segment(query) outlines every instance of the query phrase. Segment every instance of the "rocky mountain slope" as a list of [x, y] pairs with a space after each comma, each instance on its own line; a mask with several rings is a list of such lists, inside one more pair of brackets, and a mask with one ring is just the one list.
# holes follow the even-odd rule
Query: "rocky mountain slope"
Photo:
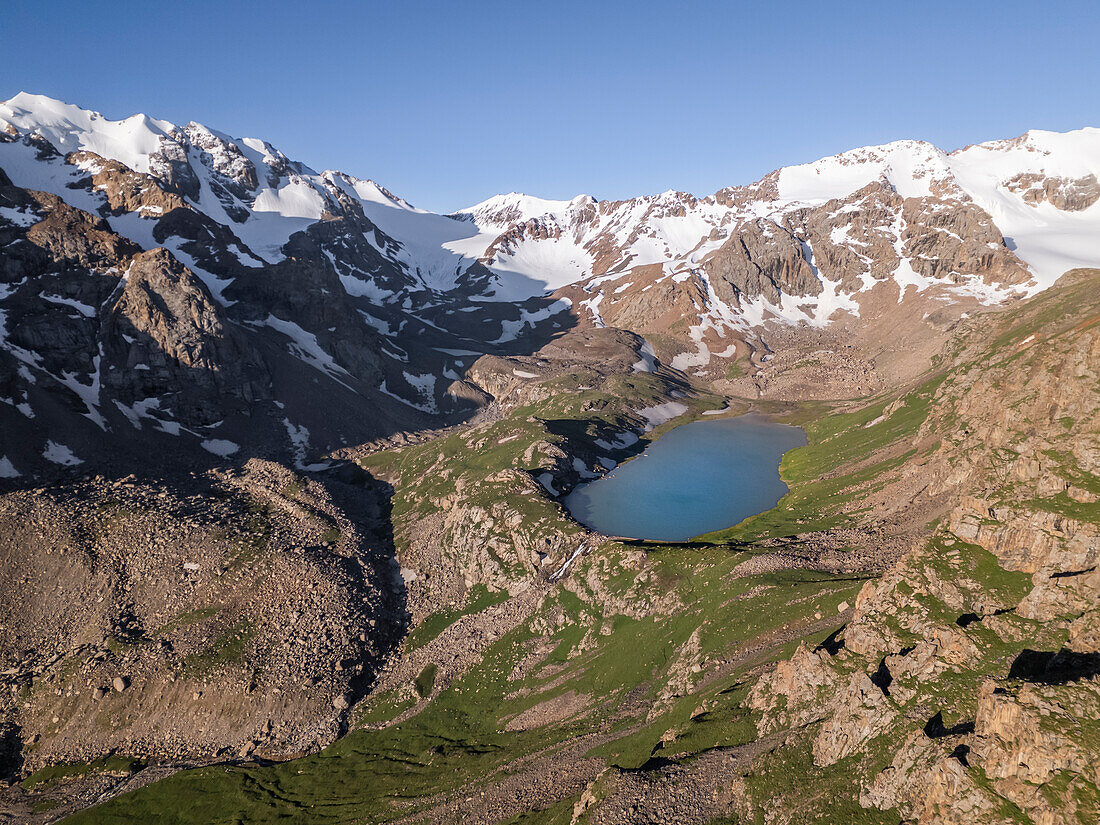
[[[551, 392], [562, 373], [548, 371], [539, 389], [513, 381], [524, 402], [499, 418], [406, 447], [364, 451], [363, 466], [390, 479], [394, 517], [415, 627], [358, 710], [347, 738], [318, 755], [274, 766], [243, 764], [181, 773], [97, 807], [72, 821], [120, 823], [155, 815], [176, 799], [204, 799], [182, 821], [270, 821], [286, 810], [310, 811], [302, 821], [499, 822], [1092, 822], [1100, 810], [1093, 760], [1098, 726], [1094, 570], [1098, 545], [1098, 276], [1080, 271], [1013, 311], [970, 319], [960, 327], [938, 366], [913, 386], [843, 408], [787, 411], [807, 431], [809, 444], [786, 455], [782, 471], [792, 490], [780, 507], [692, 543], [624, 544], [588, 535], [566, 520], [549, 488], [568, 488], [571, 460], [606, 452], [610, 430], [645, 432], [644, 419], [632, 415], [667, 379], [660, 373], [635, 382], [607, 365], [584, 376], [593, 389], [569, 396]], [[699, 394], [684, 399], [698, 412], [720, 400]]]
[[[846, 784], [860, 776], [858, 803], [864, 808], [893, 809], [910, 822], [1085, 822], [1100, 812], [1096, 773], [1091, 764], [1100, 725], [1096, 608], [1100, 585], [1095, 573], [1100, 546], [1100, 489], [1097, 485], [1100, 408], [1100, 293], [1095, 272], [1075, 274], [1064, 288], [1002, 318], [988, 319], [966, 331], [952, 369], [936, 390], [930, 412], [916, 437], [937, 436], [940, 442], [925, 460], [926, 495], [950, 495], [952, 504], [930, 540], [915, 547], [882, 580], [864, 585], [834, 650], [800, 648], [792, 659], [753, 687], [749, 704], [763, 713], [763, 730], [794, 726], [815, 767], [834, 780], [841, 765]], [[776, 819], [802, 821], [794, 806]]]
[[[334, 171], [317, 172], [258, 139], [235, 139], [196, 123], [181, 126], [139, 115], [119, 121], [41, 96], [20, 94], [0, 106], [0, 238], [4, 251], [0, 383], [7, 440], [0, 446], [5, 477], [35, 477], [132, 443], [188, 454], [203, 444], [216, 455], [238, 450], [291, 457], [303, 466], [331, 448], [426, 425], [435, 415], [465, 416], [485, 399], [463, 381], [464, 370], [482, 353], [530, 353], [565, 327], [609, 325], [642, 334], [662, 361], [742, 395], [848, 397], [868, 394], [926, 369], [945, 328], [964, 313], [1040, 291], [1070, 267], [1100, 264], [1092, 239], [1100, 228], [1100, 131], [1038, 132], [946, 153], [924, 142], [902, 141], [777, 170], [753, 185], [727, 188], [703, 199], [677, 191], [615, 203], [581, 196], [567, 202], [505, 194], [447, 217], [420, 210], [372, 182]], [[814, 363], [805, 374], [764, 366], [777, 352]], [[307, 384], [326, 397], [324, 416], [300, 401]], [[141, 283], [124, 288], [136, 257]]]
[[[1097, 271], [1100, 260], [1100, 130], [1030, 134], [947, 153], [915, 140], [847, 152], [701, 198], [677, 192], [619, 202], [503, 195], [448, 216], [419, 210], [375, 183], [293, 162], [268, 143], [139, 116], [121, 120], [23, 93], [0, 105], [0, 762], [0, 818], [46, 822], [105, 800], [73, 821], [242, 821], [713, 822], [1093, 822], [1100, 813], [1095, 772], [1097, 483]], [[687, 544], [618, 543], [578, 525], [560, 502], [565, 493], [639, 453], [665, 430], [701, 415], [751, 410], [802, 425], [810, 440], [781, 466], [790, 491], [778, 508]]]
[[376, 536], [350, 521], [326, 488], [269, 462], [252, 460], [239, 471], [190, 480], [93, 477], [81, 483], [21, 491], [4, 498], [0, 512], [0, 549], [4, 578], [15, 585], [1, 596], [5, 630], [0, 657], [17, 665], [3, 674], [5, 713], [19, 718], [26, 768], [77, 758], [93, 759], [117, 749], [145, 759], [183, 759], [250, 751], [258, 745], [269, 754], [299, 753], [331, 740], [339, 731], [339, 713], [368, 680], [401, 621], [401, 604], [394, 597], [392, 561]]
[[[463, 386], [459, 373], [469, 357], [495, 347], [468, 342], [522, 339], [524, 308], [549, 307], [552, 301], [536, 298], [528, 304], [490, 304], [483, 312], [462, 314], [449, 332], [432, 321], [443, 303], [469, 308], [474, 287], [451, 282], [444, 297], [402, 257], [401, 247], [366, 217], [363, 198], [371, 184], [333, 175], [319, 176], [258, 141], [233, 142], [194, 124], [183, 130], [139, 116], [115, 123], [63, 103], [22, 95], [0, 107], [0, 197], [4, 271], [0, 385], [4, 400], [4, 477], [44, 477], [51, 469], [107, 459], [116, 451], [153, 449], [195, 455], [201, 446], [214, 455], [273, 454], [305, 466], [318, 451], [425, 425], [435, 417], [469, 408], [476, 395]], [[462, 277], [477, 284], [491, 276], [471, 262]]]

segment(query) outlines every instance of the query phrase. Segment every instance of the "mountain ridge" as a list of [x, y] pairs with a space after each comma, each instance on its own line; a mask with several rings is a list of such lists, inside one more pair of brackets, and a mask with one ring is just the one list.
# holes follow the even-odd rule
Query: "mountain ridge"
[[[31, 456], [23, 437], [3, 446], [4, 472], [49, 469], [47, 440], [61, 445], [46, 417], [32, 418], [44, 388], [32, 373], [48, 361], [47, 383], [81, 407], [112, 431], [141, 425], [136, 403], [159, 432], [200, 432], [192, 426], [227, 421], [215, 442], [271, 444], [272, 434], [253, 438], [257, 411], [285, 430], [282, 451], [318, 453], [382, 434], [397, 423], [370, 425], [350, 413], [356, 397], [365, 395], [392, 422], [415, 415], [463, 417], [484, 403], [485, 395], [463, 378], [474, 356], [529, 350], [571, 326], [626, 328], [642, 336], [659, 360], [725, 390], [764, 397], [789, 391], [765, 364], [779, 339], [786, 350], [829, 351], [825, 375], [870, 373], [862, 383], [823, 383], [822, 394], [861, 392], [897, 380], [908, 369], [892, 353], [890, 329], [907, 328], [911, 349], [931, 348], [950, 318], [1036, 293], [1069, 267], [1100, 263], [1090, 239], [1100, 230], [1100, 131], [1040, 132], [945, 153], [922, 141], [898, 141], [775, 170], [753, 184], [725, 188], [704, 198], [673, 191], [621, 201], [598, 201], [587, 194], [557, 202], [510, 192], [447, 216], [418, 209], [373, 181], [293, 161], [265, 140], [231, 137], [193, 122], [182, 127], [139, 114], [119, 121], [46, 97], [21, 93], [0, 106], [0, 166], [13, 188], [0, 213], [10, 248], [67, 231], [41, 220], [55, 203], [116, 236], [114, 256], [55, 260], [51, 285], [34, 289], [43, 263], [20, 264], [3, 285], [4, 414], [16, 413], [13, 432], [38, 431]], [[349, 399], [342, 423], [304, 409], [289, 417], [279, 411], [292, 397], [251, 398], [246, 405], [190, 420], [174, 418], [171, 381], [123, 389], [116, 379], [124, 365], [147, 366], [148, 357], [116, 337], [97, 281], [123, 282], [131, 254], [162, 247], [197, 279], [237, 341], [270, 338], [246, 359], [259, 365], [270, 342], [324, 379], [333, 394]], [[64, 326], [85, 343], [50, 356], [50, 339], [24, 332], [40, 324]], [[864, 356], [853, 361], [830, 341], [854, 335]], [[78, 353], [80, 347], [116, 353], [117, 364]], [[301, 374], [297, 364], [263, 366], [268, 374]], [[76, 456], [98, 449], [87, 443], [65, 445]], [[54, 239], [51, 250], [84, 243]]]
[[[515, 192], [492, 196], [477, 204], [449, 213], [454, 216], [482, 213], [507, 214], [507, 220], [482, 220], [485, 227], [502, 231], [510, 225], [560, 213], [575, 205], [626, 204], [639, 201], [715, 203], [729, 199], [729, 193], [772, 188], [775, 196], [763, 201], [787, 208], [796, 203], [813, 204], [848, 196], [882, 173], [902, 197], [929, 195], [929, 185], [951, 185], [946, 178], [958, 172], [946, 162], [951, 158], [965, 158], [977, 152], [1004, 152], [1020, 148], [1055, 159], [1050, 175], [1084, 177], [1095, 172], [1100, 159], [1100, 128], [1084, 127], [1067, 133], [1031, 130], [1018, 137], [981, 142], [946, 152], [923, 140], [902, 139], [884, 144], [856, 148], [803, 164], [781, 167], [753, 183], [725, 187], [703, 197], [671, 189], [656, 195], [646, 195], [623, 201], [601, 201], [583, 193], [569, 200], [550, 200]], [[3, 116], [6, 125], [52, 137], [65, 149], [80, 148], [119, 161], [140, 172], [149, 172], [148, 156], [155, 153], [157, 141], [167, 138], [182, 128], [140, 113], [119, 121], [108, 121], [101, 114], [39, 95], [21, 93], [4, 103], [9, 112]], [[339, 178], [377, 190], [373, 201], [381, 200], [422, 214], [437, 215], [426, 210], [419, 210], [370, 179], [362, 179], [331, 169], [320, 172], [298, 161], [292, 164], [301, 174], [321, 178]], [[192, 121], [184, 129], [201, 130], [225, 143], [237, 143], [280, 163], [292, 163], [268, 142], [253, 138], [233, 138]], [[321, 217], [316, 205], [290, 201], [284, 207], [286, 217]], [[824, 170], [827, 188], [815, 190], [813, 178], [821, 178]], [[111, 136], [125, 127], [128, 142]], [[277, 204], [265, 201], [257, 211], [266, 211]], [[1044, 272], [1041, 283], [1050, 283], [1051, 272]], [[973, 185], [965, 194], [974, 197]], [[1018, 174], [1034, 170], [1017, 168]]]

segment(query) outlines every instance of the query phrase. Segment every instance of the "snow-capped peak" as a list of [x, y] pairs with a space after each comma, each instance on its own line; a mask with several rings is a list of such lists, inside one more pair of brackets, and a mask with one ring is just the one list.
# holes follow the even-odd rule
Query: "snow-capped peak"
[[470, 215], [477, 226], [483, 231], [502, 231], [517, 223], [521, 223], [536, 217], [565, 212], [571, 205], [593, 199], [586, 195], [579, 195], [570, 201], [545, 199], [514, 192], [491, 197], [477, 204], [457, 211], [455, 215]]
[[9, 100], [0, 104], [0, 124], [9, 125], [21, 132], [36, 133], [48, 140], [61, 152], [90, 151], [109, 159], [116, 160], [139, 172], [148, 172], [150, 155], [158, 151], [161, 139], [177, 128], [172, 123], [139, 114], [117, 121], [109, 120], [99, 113], [44, 96], [21, 92]]
[[805, 164], [779, 169], [778, 184], [779, 200], [783, 202], [819, 203], [845, 197], [883, 176], [902, 197], [929, 197], [933, 184], [949, 182], [952, 176], [946, 154], [930, 143], [916, 140], [900, 140], [886, 144], [859, 148]]
[[972, 169], [980, 165], [991, 175], [1009, 176], [1027, 172], [1043, 173], [1048, 176], [1081, 177], [1100, 172], [1100, 128], [1088, 127], [1067, 132], [1057, 132], [1041, 130], [1031, 130], [1014, 139], [992, 141], [971, 145], [951, 153], [949, 158], [953, 168]]
[[373, 180], [367, 179], [360, 179], [348, 174], [334, 170], [327, 170], [322, 173], [322, 177], [338, 186], [364, 203], [375, 204], [425, 214], [425, 210], [418, 209], [404, 199], [397, 196]]

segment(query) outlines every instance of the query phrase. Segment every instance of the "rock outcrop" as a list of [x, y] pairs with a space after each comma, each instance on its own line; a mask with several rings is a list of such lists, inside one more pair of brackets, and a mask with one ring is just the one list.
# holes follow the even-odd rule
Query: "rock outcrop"
[[1096, 273], [1072, 275], [1063, 300], [1049, 302], [1069, 311], [1037, 339], [1030, 320], [1052, 309], [1042, 302], [1009, 318], [987, 319], [971, 332], [972, 349], [965, 349], [942, 383], [925, 429], [941, 438], [924, 469], [933, 495], [957, 498], [934, 539], [915, 548], [877, 584], [865, 584], [835, 652], [801, 650], [752, 687], [750, 705], [762, 713], [761, 732], [802, 727], [811, 732], [814, 763], [827, 768], [854, 759], [863, 766], [861, 805], [897, 811], [914, 823], [1004, 822], [1006, 806], [1042, 823], [1088, 823], [1100, 812], [1093, 750], [1100, 713], [1100, 651], [1095, 604], [1100, 597], [1100, 528], [1088, 501], [1100, 469], [1094, 449], [1100, 441], [1100, 400], [1095, 389], [1100, 370], [1100, 336], [1096, 324]]
[[165, 250], [159, 249], [136, 256], [127, 270], [122, 291], [104, 322], [105, 356], [108, 366], [103, 375], [103, 387], [114, 390], [120, 402], [128, 405], [179, 394], [175, 412], [178, 420], [207, 426], [226, 413], [221, 403], [228, 395], [248, 404], [269, 394], [270, 380], [262, 358], [238, 329], [230, 325], [201, 282]]

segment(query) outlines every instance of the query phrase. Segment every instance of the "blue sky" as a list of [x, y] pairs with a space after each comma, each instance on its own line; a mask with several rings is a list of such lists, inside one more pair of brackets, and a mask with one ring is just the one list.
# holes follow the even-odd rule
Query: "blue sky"
[[0, 9], [0, 99], [22, 90], [55, 96], [116, 118], [140, 111], [176, 122], [195, 120], [233, 135], [266, 138], [294, 159], [376, 180], [417, 205], [445, 212], [511, 189], [558, 199], [585, 192], [603, 200], [677, 189], [705, 195], [727, 185], [751, 182], [776, 167], [811, 160], [857, 146], [910, 137], [927, 139], [946, 149], [1038, 128], [1064, 130], [1100, 123], [1100, 52], [1095, 46], [1100, 4], [1079, 2], [679, 2], [353, 2], [53, 2], [5, 0]]

